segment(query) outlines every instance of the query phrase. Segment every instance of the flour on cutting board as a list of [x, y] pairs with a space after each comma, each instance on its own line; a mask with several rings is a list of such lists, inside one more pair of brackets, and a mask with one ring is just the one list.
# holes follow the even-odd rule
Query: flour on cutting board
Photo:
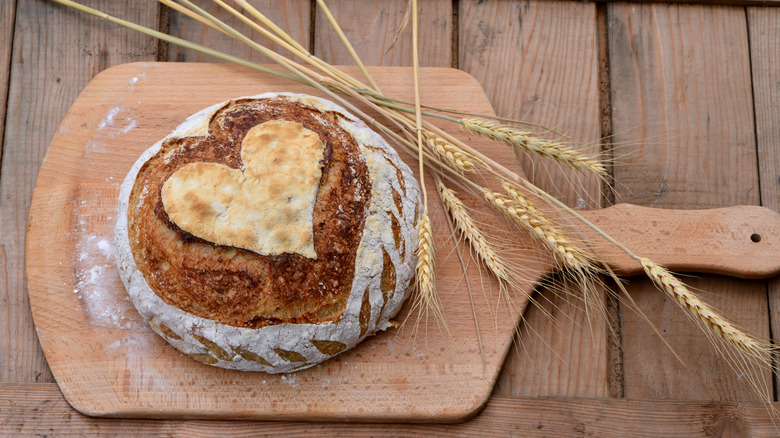
[[128, 82], [127, 90], [131, 92], [135, 91], [135, 85], [139, 83], [139, 81], [140, 81], [146, 78], [146, 74], [147, 73], [143, 72], [131, 78]]
[[115, 219], [114, 215], [103, 216], [95, 203], [99, 202], [97, 196], [88, 196], [73, 202], [75, 225], [72, 235], [75, 241], [75, 250], [73, 254], [74, 282], [73, 294], [77, 294], [84, 310], [87, 322], [91, 325], [101, 327], [111, 327], [121, 329], [134, 329], [145, 326], [138, 319], [133, 306], [123, 288], [116, 288], [121, 285], [115, 265], [115, 251], [112, 232]]
[[[97, 126], [98, 135], [87, 143], [86, 148], [88, 152], [106, 152], [106, 145], [99, 140], [105, 133], [110, 138], [127, 133], [137, 127], [137, 120], [127, 114], [131, 109], [124, 105], [120, 104], [109, 108], [103, 116]], [[135, 86], [146, 77], [146, 73], [141, 73], [129, 79], [126, 89], [129, 93], [135, 91]]]
[[126, 134], [137, 126], [137, 121], [133, 118], [123, 114], [129, 110], [129, 108], [123, 105], [116, 105], [109, 109], [98, 124], [98, 131], [108, 130], [112, 130], [111, 137], [121, 134]]
[[294, 374], [285, 375], [283, 374], [280, 379], [281, 379], [281, 382], [285, 384], [290, 386], [295, 387], [299, 386], [296, 375]]
[[137, 125], [137, 121], [133, 118], [122, 114], [130, 109], [121, 105], [117, 105], [109, 109], [98, 125], [97, 134], [86, 142], [85, 149], [87, 153], [108, 153], [113, 138], [126, 134], [133, 130]]
[[125, 329], [133, 328], [134, 318], [128, 318], [128, 312], [133, 310], [132, 304], [126, 294], [113, 290], [117, 281], [116, 269], [114, 265], [114, 246], [110, 237], [91, 234], [79, 234], [79, 239], [76, 243], [76, 251], [74, 255], [75, 277], [75, 288], [73, 292], [77, 294], [87, 313], [87, 319], [92, 325]]
[[141, 388], [164, 385], [171, 378], [165, 374], [170, 371], [157, 366], [155, 361], [149, 359], [149, 351], [165, 348], [164, 341], [148, 328], [136, 311], [120, 280], [115, 263], [115, 250], [113, 231], [116, 220], [114, 200], [120, 186], [113, 177], [109, 177], [97, 188], [87, 186], [82, 189], [78, 198], [72, 202], [73, 228], [70, 233], [74, 243], [74, 251], [72, 255], [73, 277], [73, 292], [76, 296], [87, 328], [93, 335], [95, 344], [99, 346], [105, 356], [118, 364], [125, 360], [128, 366], [145, 371], [122, 385], [121, 390], [131, 397]]

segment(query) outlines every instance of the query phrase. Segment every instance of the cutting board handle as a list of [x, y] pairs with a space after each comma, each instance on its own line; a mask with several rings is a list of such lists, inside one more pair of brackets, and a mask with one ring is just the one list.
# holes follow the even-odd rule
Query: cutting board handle
[[[703, 210], [671, 210], [651, 208], [629, 204], [619, 204], [601, 210], [582, 212], [585, 217], [640, 257], [646, 257], [675, 271], [723, 274], [743, 278], [767, 278], [780, 274], [780, 214], [766, 208], [755, 206], [741, 206]], [[589, 242], [605, 242], [596, 244], [595, 248], [615, 272], [621, 275], [636, 275], [642, 273], [642, 267], [624, 253], [597, 236], [593, 230], [583, 228], [583, 233]]]

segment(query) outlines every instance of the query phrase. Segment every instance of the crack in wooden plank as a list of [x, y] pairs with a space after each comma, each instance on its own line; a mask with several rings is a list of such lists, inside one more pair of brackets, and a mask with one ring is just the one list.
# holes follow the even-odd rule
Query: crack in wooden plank
[[[607, 3], [597, 3], [596, 9], [597, 43], [599, 70], [599, 104], [600, 132], [602, 144], [601, 152], [603, 161], [607, 167], [609, 175], [602, 183], [602, 193], [601, 206], [603, 208], [613, 205], [615, 201], [614, 193], [611, 188], [614, 182], [613, 147], [611, 140], [613, 135], [610, 75], [609, 32], [607, 18]], [[622, 331], [620, 302], [617, 297], [607, 294], [606, 301], [606, 315], [608, 319], [607, 330], [607, 383], [609, 396], [615, 398], [623, 398], [625, 394], [625, 380], [623, 364]], [[616, 290], [615, 286], [611, 286], [612, 290]]]

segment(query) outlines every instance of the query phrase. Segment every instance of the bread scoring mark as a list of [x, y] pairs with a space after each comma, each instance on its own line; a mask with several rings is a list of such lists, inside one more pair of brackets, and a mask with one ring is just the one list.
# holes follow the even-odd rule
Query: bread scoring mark
[[199, 362], [210, 365], [214, 365], [220, 362], [219, 361], [218, 359], [206, 353], [202, 354], [192, 353], [193, 354], [188, 354], [188, 356]]
[[307, 362], [306, 357], [301, 354], [297, 352], [283, 349], [279, 348], [275, 348], [273, 351], [281, 358], [287, 362], [293, 363], [294, 362]]
[[167, 337], [174, 340], [181, 341], [183, 340], [183, 338], [177, 334], [166, 325], [162, 323], [160, 323], [158, 327], [159, 327], [160, 332], [161, 332]]
[[363, 337], [367, 333], [368, 327], [371, 317], [371, 306], [369, 301], [370, 291], [370, 286], [367, 286], [365, 291], [363, 295], [361, 307], [359, 315], [360, 337]]
[[224, 361], [231, 361], [234, 356], [229, 353], [215, 343], [209, 340], [202, 336], [196, 334], [192, 334], [193, 337], [205, 347], [217, 358]]
[[394, 215], [392, 218], [393, 222], [394, 239], [401, 263], [405, 263], [406, 259], [406, 243], [401, 234], [402, 232], [401, 226], [396, 219]]
[[401, 262], [403, 263], [405, 259], [405, 251], [404, 242], [401, 235], [402, 233], [401, 225], [398, 220], [398, 217], [403, 218], [403, 203], [400, 196], [395, 190], [392, 190], [395, 207], [395, 212], [391, 211], [387, 212], [391, 219], [391, 229], [392, 229], [395, 246], [399, 254]]
[[328, 356], [332, 356], [338, 354], [346, 349], [347, 345], [341, 342], [336, 341], [324, 340], [311, 340], [312, 344], [321, 353]]
[[271, 120], [254, 126], [246, 134], [241, 145], [241, 156], [244, 166], [242, 171], [221, 164], [205, 162], [188, 163], [172, 174], [163, 184], [162, 197], [164, 208], [171, 221], [187, 232], [213, 243], [247, 249], [262, 255], [277, 255], [285, 253], [295, 253], [315, 260], [317, 256], [314, 246], [312, 217], [322, 172], [325, 146], [316, 133], [305, 128], [297, 121]]
[[[396, 168], [396, 177], [404, 197], [406, 196], [406, 182], [403, 176], [403, 172], [397, 167]], [[390, 161], [390, 165], [394, 165], [391, 163]]]
[[253, 352], [242, 347], [232, 347], [233, 351], [240, 356], [245, 359], [265, 366], [271, 366], [273, 365], [261, 356]]
[[383, 300], [383, 304], [379, 314], [382, 314], [387, 304], [394, 295], [396, 287], [396, 271], [392, 259], [387, 251], [383, 246], [382, 250], [383, 254], [383, 268], [380, 283], [380, 288], [382, 292]]

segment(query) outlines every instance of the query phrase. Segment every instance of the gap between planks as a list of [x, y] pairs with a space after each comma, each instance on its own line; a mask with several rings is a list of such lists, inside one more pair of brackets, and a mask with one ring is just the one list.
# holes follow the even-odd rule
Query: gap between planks
[[[608, 175], [602, 183], [600, 207], [604, 208], [614, 205], [615, 197], [612, 188], [614, 184], [614, 177], [613, 154], [610, 143], [613, 135], [611, 89], [609, 42], [609, 31], [607, 13], [607, 4], [599, 1], [596, 5], [596, 26], [598, 61], [599, 124], [602, 144], [601, 151], [603, 159], [607, 163]], [[606, 298], [607, 334], [607, 385], [608, 395], [613, 398], [625, 398], [625, 382], [622, 341], [621, 306], [617, 298], [608, 294]], [[607, 287], [616, 287], [609, 284]]]

